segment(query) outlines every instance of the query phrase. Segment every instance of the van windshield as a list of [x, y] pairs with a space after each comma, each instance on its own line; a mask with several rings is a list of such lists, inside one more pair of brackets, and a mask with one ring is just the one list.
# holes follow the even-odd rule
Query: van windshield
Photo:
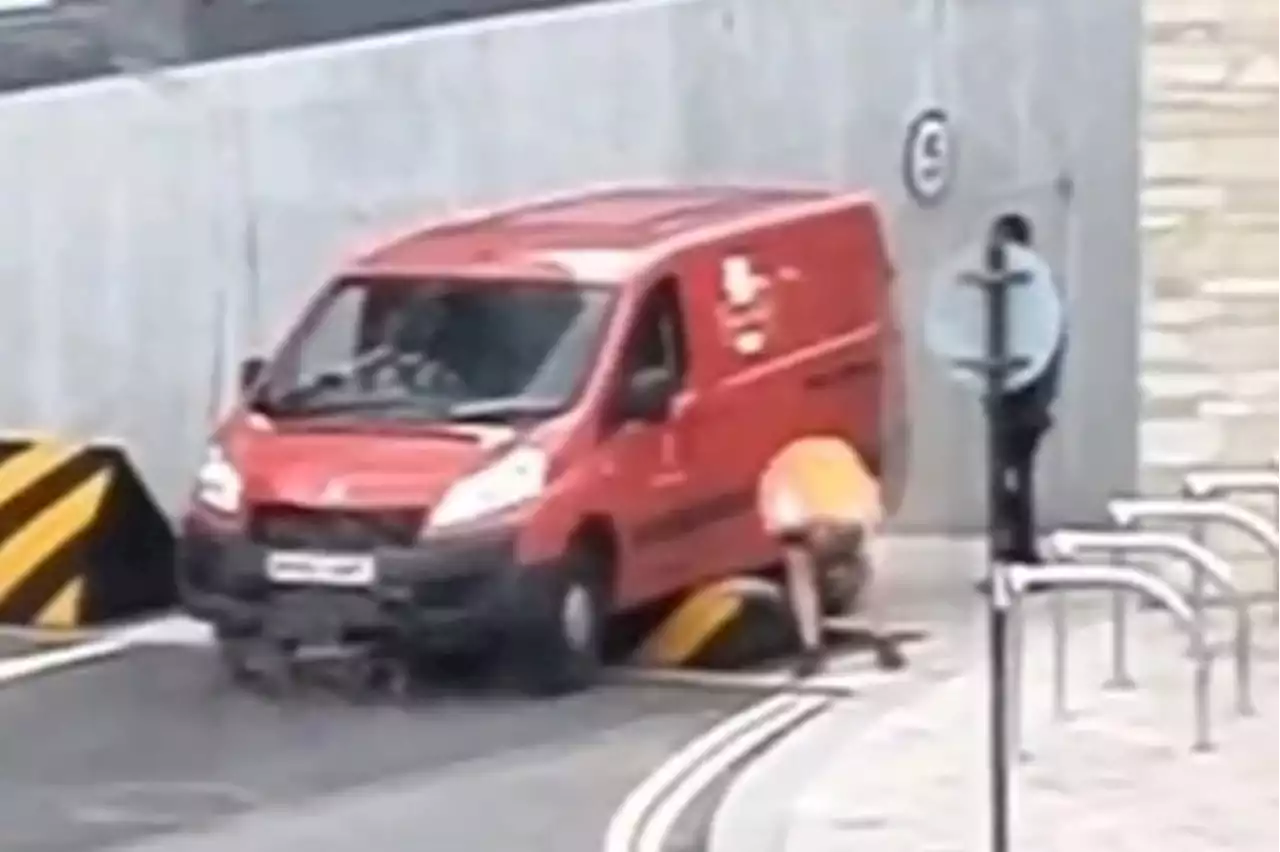
[[254, 406], [273, 417], [341, 415], [394, 419], [502, 422], [548, 416], [569, 407], [584, 382], [614, 298], [612, 288], [536, 281], [379, 278], [357, 278], [338, 281], [303, 322], [270, 369]]

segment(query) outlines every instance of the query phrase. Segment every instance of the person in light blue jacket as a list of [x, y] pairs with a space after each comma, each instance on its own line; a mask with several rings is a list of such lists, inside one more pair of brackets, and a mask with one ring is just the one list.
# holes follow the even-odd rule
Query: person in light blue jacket
[[[1046, 369], [1028, 385], [1005, 395], [1002, 400], [1006, 427], [1003, 435], [1005, 470], [1005, 499], [998, 508], [1004, 515], [1006, 527], [1011, 533], [1006, 551], [998, 555], [1007, 561], [1036, 564], [1042, 561], [1036, 546], [1036, 529], [1034, 471], [1037, 452], [1042, 440], [1054, 423], [1053, 408], [1059, 394], [1066, 338], [1063, 334]], [[1035, 252], [1035, 235], [1031, 223], [1022, 214], [1010, 213], [999, 217], [992, 225], [991, 238]]]

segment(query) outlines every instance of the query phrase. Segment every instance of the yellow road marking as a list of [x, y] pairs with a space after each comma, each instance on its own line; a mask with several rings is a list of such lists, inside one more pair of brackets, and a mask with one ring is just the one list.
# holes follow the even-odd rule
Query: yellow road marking
[[54, 444], [37, 444], [13, 457], [0, 466], [0, 507], [8, 502], [42, 477], [62, 464], [76, 454], [78, 450]]
[[743, 605], [741, 595], [719, 584], [699, 590], [682, 602], [649, 636], [636, 653], [636, 661], [644, 665], [680, 665], [691, 659], [726, 624], [739, 616]]
[[84, 590], [84, 577], [75, 577], [62, 588], [57, 594], [37, 615], [33, 623], [43, 628], [69, 628], [78, 626]]
[[82, 533], [93, 521], [101, 506], [111, 480], [111, 471], [103, 471], [89, 479], [52, 505], [0, 545], [0, 599], [5, 597], [64, 543]]

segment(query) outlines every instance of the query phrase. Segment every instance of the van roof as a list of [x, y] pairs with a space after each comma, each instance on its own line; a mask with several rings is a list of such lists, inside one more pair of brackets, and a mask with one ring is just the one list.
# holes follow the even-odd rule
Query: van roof
[[667, 242], [748, 221], [760, 215], [846, 197], [851, 205], [866, 198], [820, 189], [729, 185], [711, 186], [616, 187], [592, 189], [418, 228], [394, 240], [382, 244], [356, 261], [357, 272], [405, 275], [425, 269], [524, 268], [557, 277], [605, 283], [620, 281]]

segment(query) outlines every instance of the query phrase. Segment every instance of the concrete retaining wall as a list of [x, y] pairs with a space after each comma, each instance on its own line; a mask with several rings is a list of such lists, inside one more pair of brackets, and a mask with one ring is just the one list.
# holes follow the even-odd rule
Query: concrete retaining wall
[[[1060, 426], [1049, 445], [1043, 492], [1049, 521], [1095, 517], [1105, 493], [1132, 485], [1136, 476], [1137, 154], [1139, 11], [1137, 4], [1098, 0], [994, 0], [850, 5], [846, 0], [673, 0], [590, 7], [210, 66], [162, 77], [94, 83], [0, 100], [0, 289], [0, 336], [11, 368], [0, 373], [0, 424], [126, 439], [163, 501], [175, 506], [203, 442], [208, 415], [237, 358], [273, 339], [283, 321], [353, 239], [420, 215], [598, 180], [666, 178], [818, 181], [874, 188], [884, 200], [905, 285], [918, 435], [908, 517], [931, 527], [972, 526], [982, 517], [976, 404], [945, 384], [913, 334], [929, 272], [983, 231], [990, 216], [1012, 206], [1031, 212], [1067, 288], [1078, 335], [1069, 360]], [[941, 207], [925, 211], [909, 202], [900, 179], [903, 131], [916, 110], [938, 103], [955, 116], [959, 162], [954, 191]], [[1064, 175], [1074, 184], [1070, 198], [1057, 192]]]

